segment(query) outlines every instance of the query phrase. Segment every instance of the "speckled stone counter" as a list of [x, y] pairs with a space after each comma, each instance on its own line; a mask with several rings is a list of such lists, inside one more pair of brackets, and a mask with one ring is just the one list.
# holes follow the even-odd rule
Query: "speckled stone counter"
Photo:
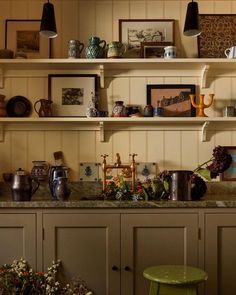
[[101, 183], [70, 183], [71, 193], [69, 200], [64, 202], [60, 201], [52, 201], [50, 193], [47, 184], [43, 183], [40, 186], [39, 190], [33, 196], [31, 201], [25, 202], [16, 202], [12, 200], [10, 188], [4, 183], [0, 183], [0, 208], [236, 208], [236, 183], [222, 182], [220, 183], [208, 183], [208, 190], [204, 198], [199, 201], [156, 201], [119, 201], [97, 200], [98, 197], [101, 192]]

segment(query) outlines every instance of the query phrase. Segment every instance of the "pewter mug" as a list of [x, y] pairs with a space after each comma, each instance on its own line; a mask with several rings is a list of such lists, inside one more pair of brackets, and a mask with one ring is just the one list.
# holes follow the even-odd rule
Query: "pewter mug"
[[83, 43], [78, 40], [70, 40], [68, 44], [68, 58], [80, 58], [81, 56], [82, 51], [84, 48], [84, 43]]
[[186, 200], [191, 200], [191, 176], [193, 173], [192, 171], [186, 170], [172, 170], [174, 171], [169, 171], [171, 175], [170, 188], [170, 199], [173, 200], [183, 201]]
[[8, 183], [9, 183], [12, 193], [13, 202], [14, 201], [30, 201], [32, 196], [37, 190], [39, 186], [39, 181], [36, 179], [30, 176], [30, 174], [20, 168], [16, 171], [16, 173], [15, 174], [11, 173], [9, 175]]
[[123, 57], [121, 56], [125, 53], [126, 49], [126, 46], [120, 42], [118, 41], [114, 41], [109, 44], [108, 43], [107, 57], [110, 58], [118, 58]]

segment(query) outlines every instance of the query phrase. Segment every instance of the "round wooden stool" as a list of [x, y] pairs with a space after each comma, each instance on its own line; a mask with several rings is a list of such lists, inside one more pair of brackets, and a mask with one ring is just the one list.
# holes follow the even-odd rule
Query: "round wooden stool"
[[161, 294], [170, 295], [197, 295], [198, 284], [205, 281], [207, 278], [206, 272], [198, 268], [180, 265], [160, 265], [156, 266], [150, 267], [144, 270], [143, 275], [145, 278], [151, 281], [149, 295], [163, 295]]

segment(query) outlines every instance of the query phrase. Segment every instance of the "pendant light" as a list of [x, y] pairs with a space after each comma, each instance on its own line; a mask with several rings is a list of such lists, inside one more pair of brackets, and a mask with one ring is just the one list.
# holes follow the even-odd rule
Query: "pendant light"
[[48, 1], [48, 2], [44, 4], [43, 9], [42, 17], [41, 21], [40, 32], [41, 35], [48, 38], [53, 38], [57, 37], [57, 33], [55, 17], [54, 8], [53, 4], [49, 3], [49, 0]]
[[193, 1], [188, 3], [186, 16], [184, 28], [184, 35], [187, 36], [195, 37], [201, 34], [201, 32], [199, 26], [199, 21], [198, 17], [199, 17], [198, 7], [198, 3]]

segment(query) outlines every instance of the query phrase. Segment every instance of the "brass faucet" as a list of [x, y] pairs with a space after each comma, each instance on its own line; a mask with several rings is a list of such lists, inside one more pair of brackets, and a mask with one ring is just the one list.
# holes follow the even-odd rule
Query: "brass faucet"
[[131, 184], [131, 190], [134, 191], [135, 187], [135, 174], [136, 168], [135, 161], [134, 157], [138, 155], [136, 154], [135, 153], [128, 155], [132, 157], [131, 163], [129, 164], [123, 164], [121, 163], [121, 159], [119, 153], [116, 153], [116, 162], [113, 164], [107, 164], [106, 162], [106, 158], [109, 156], [106, 154], [101, 155], [101, 156], [103, 159], [102, 165], [103, 175], [103, 191], [106, 191], [106, 180], [107, 170], [110, 169], [121, 169], [119, 168], [125, 169], [129, 169], [131, 172], [131, 179], [132, 177]]

